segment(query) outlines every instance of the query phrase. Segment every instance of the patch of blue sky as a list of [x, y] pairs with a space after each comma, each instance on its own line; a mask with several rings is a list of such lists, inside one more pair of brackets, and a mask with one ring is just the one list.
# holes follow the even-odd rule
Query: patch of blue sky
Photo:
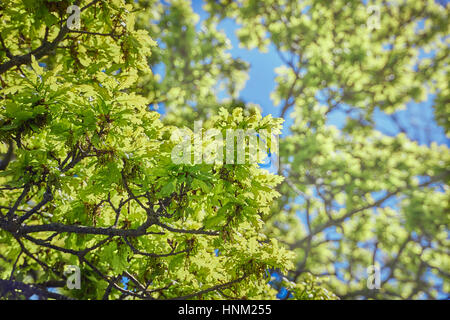
[[122, 285], [123, 289], [127, 290], [128, 286], [129, 278], [125, 276], [123, 276], [121, 280]]
[[288, 290], [284, 287], [282, 287], [278, 293], [276, 297], [279, 299], [284, 299], [286, 298], [288, 294], [290, 294]]

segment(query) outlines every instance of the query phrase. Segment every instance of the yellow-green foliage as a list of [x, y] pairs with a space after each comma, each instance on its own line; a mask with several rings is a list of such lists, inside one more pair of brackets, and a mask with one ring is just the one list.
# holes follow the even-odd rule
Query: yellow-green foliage
[[[157, 112], [147, 109], [151, 99], [139, 93], [138, 79], [153, 79], [147, 60], [153, 51], [161, 52], [146, 31], [133, 27], [136, 16], [132, 5], [119, 1], [4, 1], [2, 5], [0, 34], [2, 38], [0, 64], [14, 63], [1, 72], [0, 129], [2, 154], [6, 154], [9, 144], [13, 145], [14, 157], [0, 176], [0, 222], [0, 278], [11, 279], [29, 284], [41, 283], [51, 280], [64, 280], [64, 265], [77, 265], [81, 267], [82, 287], [78, 290], [59, 289], [58, 294], [85, 299], [100, 299], [109, 291], [109, 298], [117, 298], [123, 294], [130, 298], [171, 298], [178, 297], [212, 299], [226, 297], [272, 299], [277, 292], [269, 285], [268, 269], [277, 269], [284, 273], [293, 267], [293, 254], [276, 240], [263, 234], [263, 218], [268, 215], [273, 199], [279, 195], [275, 188], [281, 181], [280, 177], [258, 168], [257, 164], [239, 165], [174, 165], [171, 160], [171, 132], [177, 128], [162, 123]], [[209, 124], [232, 128], [256, 123], [269, 129], [279, 130], [281, 121], [268, 117], [263, 119], [258, 112], [246, 118], [237, 108], [231, 118], [224, 113]], [[72, 2], [82, 8], [80, 30], [67, 30], [65, 26], [66, 8]], [[126, 290], [121, 283], [122, 275], [131, 279]], [[23, 63], [17, 59], [38, 47]], [[148, 95], [159, 94], [157, 90], [147, 89]], [[47, 48], [49, 43], [56, 43], [51, 50]], [[39, 50], [47, 50], [42, 56]]]

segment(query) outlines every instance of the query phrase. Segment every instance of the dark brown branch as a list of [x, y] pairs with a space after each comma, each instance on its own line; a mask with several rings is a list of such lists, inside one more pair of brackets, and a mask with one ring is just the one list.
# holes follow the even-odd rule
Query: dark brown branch
[[149, 257], [157, 258], [166, 257], [172, 256], [184, 253], [187, 253], [191, 250], [187, 249], [175, 252], [175, 246], [172, 250], [172, 251], [166, 254], [161, 254], [142, 252], [144, 251], [139, 250], [133, 246], [127, 238], [128, 237], [124, 237], [124, 239], [126, 243], [131, 249], [135, 254], [141, 255]]
[[146, 231], [152, 224], [151, 219], [149, 219], [136, 229], [118, 229], [112, 228], [94, 227], [74, 225], [67, 225], [59, 223], [54, 223], [42, 225], [36, 225], [24, 226], [20, 227], [18, 231], [20, 235], [25, 234], [39, 232], [46, 232], [50, 231], [62, 233], [64, 232], [71, 233], [83, 234], [100, 235], [117, 236], [124, 237], [135, 237], [147, 234]]
[[[11, 220], [14, 214], [18, 207], [30, 190], [30, 185], [28, 184], [26, 184], [21, 194], [9, 211], [7, 215], [8, 219], [10, 219]], [[1, 223], [0, 225], [1, 227]]]
[[23, 292], [21, 293], [28, 297], [35, 295], [41, 296], [58, 300], [74, 300], [70, 298], [60, 294], [48, 291], [35, 285], [31, 285], [16, 281], [0, 279], [0, 291], [13, 292], [18, 290]]
[[49, 186], [48, 186], [42, 200], [34, 207], [25, 214], [19, 218], [19, 224], [23, 223], [26, 220], [32, 216], [30, 215], [32, 215], [38, 211], [46, 204], [53, 199], [53, 197]]
[[91, 35], [108, 36], [112, 37], [114, 39], [118, 37], [119, 37], [119, 35], [111, 33], [104, 33], [92, 32], [80, 30], [71, 30], [68, 32], [73, 33], [84, 34]]
[[219, 232], [215, 231], [206, 231], [201, 229], [193, 230], [189, 230], [173, 228], [163, 223], [158, 221], [159, 222], [155, 222], [155, 225], [157, 225], [169, 231], [175, 232], [177, 233], [196, 234], [209, 235], [214, 236], [218, 236], [219, 234]]

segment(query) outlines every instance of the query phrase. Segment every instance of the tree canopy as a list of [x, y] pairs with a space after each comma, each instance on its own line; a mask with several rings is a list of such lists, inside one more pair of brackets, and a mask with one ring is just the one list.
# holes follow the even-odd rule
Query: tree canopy
[[[1, 298], [109, 299], [274, 299], [282, 287], [291, 299], [432, 298], [449, 291], [449, 176], [450, 154], [448, 146], [416, 138], [414, 128], [404, 123], [410, 101], [431, 103], [438, 125], [449, 135], [448, 42], [448, 9], [434, 1], [363, 1], [279, 0], [204, 1], [208, 18], [200, 22], [189, 1], [55, 0], [4, 0], [0, 2], [0, 286]], [[174, 133], [183, 128], [193, 137], [196, 120], [203, 120], [203, 130], [267, 129], [279, 135], [279, 165], [273, 173], [256, 162], [241, 164], [218, 163], [174, 163], [171, 153], [180, 140]], [[285, 64], [277, 70], [276, 87], [270, 96], [279, 109], [279, 118], [264, 114], [256, 104], [241, 99], [239, 93], [245, 84], [250, 63], [230, 55], [227, 35], [218, 29], [221, 21], [228, 19], [240, 24], [237, 34], [242, 47], [264, 51], [273, 44]], [[64, 271], [67, 265], [77, 265], [81, 272], [81, 289], [67, 289]], [[380, 289], [367, 288], [366, 268], [378, 264], [382, 272]], [[369, 5], [378, 6], [380, 19], [378, 28], [368, 27]], [[71, 4], [80, 8], [80, 28], [68, 26]], [[375, 115], [381, 113], [396, 129], [394, 133], [379, 127]], [[334, 113], [343, 113], [346, 121], [339, 128], [327, 122]], [[219, 100], [218, 89], [224, 89], [230, 98]], [[152, 72], [158, 65], [165, 67], [163, 76]], [[206, 137], [200, 149], [213, 142]]]

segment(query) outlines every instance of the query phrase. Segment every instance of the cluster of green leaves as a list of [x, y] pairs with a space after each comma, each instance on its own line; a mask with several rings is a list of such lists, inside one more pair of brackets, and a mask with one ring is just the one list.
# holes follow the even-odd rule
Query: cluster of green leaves
[[[0, 174], [0, 291], [3, 298], [30, 297], [33, 293], [43, 298], [78, 298], [82, 299], [123, 298], [155, 299], [160, 298], [274, 298], [277, 291], [270, 286], [269, 269], [286, 273], [293, 268], [293, 254], [275, 239], [262, 233], [265, 219], [274, 200], [279, 194], [275, 189], [282, 179], [253, 164], [239, 165], [174, 165], [170, 156], [176, 141], [171, 140], [171, 133], [178, 128], [162, 122], [157, 113], [147, 107], [164, 92], [164, 101], [171, 108], [183, 110], [191, 96], [205, 103], [215, 99], [206, 88], [217, 82], [220, 73], [229, 78], [235, 77], [243, 67], [216, 70], [212, 75], [213, 82], [193, 79], [159, 83], [151, 73], [148, 61], [160, 61], [170, 66], [166, 69], [173, 79], [182, 77], [179, 69], [190, 68], [195, 79], [202, 60], [215, 56], [209, 66], [227, 64], [231, 59], [225, 52], [225, 41], [208, 47], [209, 39], [221, 38], [216, 33], [206, 34], [199, 39], [194, 34], [194, 20], [189, 7], [180, 1], [156, 23], [147, 26], [166, 40], [167, 47], [158, 47], [145, 30], [135, 28], [137, 2], [131, 1], [52, 1], [48, 0], [28, 1], [11, 0], [0, 2], [0, 44], [0, 152], [3, 156]], [[206, 125], [210, 127], [235, 128], [250, 126], [280, 130], [280, 121], [254, 111], [249, 118], [238, 108], [231, 115], [224, 109]], [[66, 290], [64, 272], [65, 265], [80, 265], [82, 284], [80, 290]], [[66, 8], [72, 3], [81, 7], [81, 30], [69, 30], [66, 25]], [[170, 46], [187, 46], [198, 40], [199, 53], [191, 52], [193, 64], [181, 56], [174, 56]], [[189, 24], [186, 36], [169, 32], [177, 22]], [[144, 13], [155, 15], [162, 10], [161, 4], [151, 8], [143, 6]], [[124, 276], [130, 279], [126, 290], [121, 283]], [[57, 293], [46, 291], [47, 287], [58, 287]], [[162, 32], [164, 24], [170, 29]], [[190, 91], [192, 96], [181, 94]]]

